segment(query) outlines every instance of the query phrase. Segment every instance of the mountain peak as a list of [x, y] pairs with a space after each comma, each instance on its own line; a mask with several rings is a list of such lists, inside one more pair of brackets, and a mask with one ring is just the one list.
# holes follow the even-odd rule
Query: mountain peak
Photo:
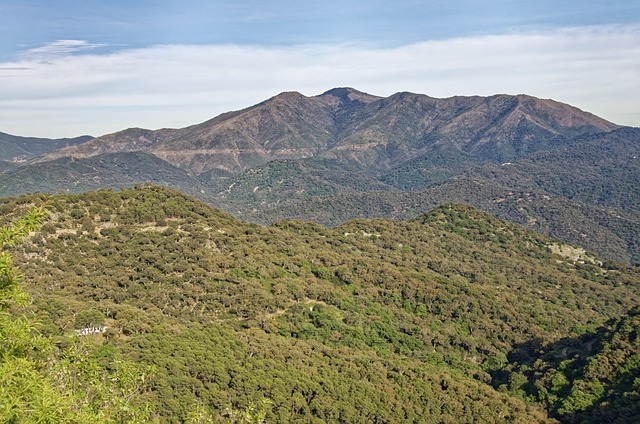
[[364, 103], [369, 103], [376, 100], [380, 99], [380, 97], [361, 92], [353, 88], [349, 87], [338, 87], [327, 91], [319, 96], [321, 98], [334, 97], [340, 100], [341, 103], [350, 103], [354, 101], [358, 101]]
[[297, 91], [285, 91], [275, 96], [275, 98], [286, 98], [284, 99], [290, 98], [294, 98], [307, 97]]
[[341, 98], [348, 98], [351, 93], [360, 93], [360, 92], [350, 87], [337, 87], [329, 90], [323, 93], [321, 96], [330, 95]]

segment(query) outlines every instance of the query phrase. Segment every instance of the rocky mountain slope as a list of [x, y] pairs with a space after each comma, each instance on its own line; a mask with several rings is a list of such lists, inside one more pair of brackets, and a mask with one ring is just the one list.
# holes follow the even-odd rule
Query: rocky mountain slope
[[283, 93], [257, 105], [241, 111], [224, 114], [204, 123], [181, 129], [166, 129], [155, 131], [131, 129], [101, 137], [78, 146], [72, 146], [47, 155], [46, 160], [64, 156], [86, 157], [104, 153], [140, 150], [150, 152], [176, 166], [197, 174], [212, 170], [218, 175], [230, 175], [275, 160], [320, 157], [358, 165], [374, 172], [382, 172], [434, 151], [451, 150], [473, 156], [477, 160], [505, 161], [515, 159], [534, 151], [551, 147], [568, 137], [595, 132], [615, 130], [616, 125], [567, 105], [526, 96], [459, 97], [439, 99], [413, 93], [399, 93], [386, 98], [371, 96], [349, 88], [331, 90], [319, 96], [307, 97], [295, 92]]

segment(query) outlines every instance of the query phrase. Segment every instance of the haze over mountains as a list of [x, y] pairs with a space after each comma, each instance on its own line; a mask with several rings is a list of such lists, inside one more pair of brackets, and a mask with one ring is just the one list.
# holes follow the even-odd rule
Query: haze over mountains
[[[462, 201], [544, 233], [581, 245], [602, 255], [629, 262], [638, 262], [638, 163], [635, 158], [640, 138], [637, 129], [624, 128], [568, 105], [523, 95], [511, 96], [432, 98], [422, 94], [398, 93], [384, 99], [349, 88], [337, 88], [310, 98], [294, 92], [283, 93], [250, 108], [221, 115], [203, 123], [180, 129], [130, 129], [44, 152], [27, 163], [5, 163], [0, 169], [0, 195], [14, 195], [27, 192], [83, 191], [103, 187], [124, 187], [140, 182], [153, 182], [177, 188], [240, 217], [263, 223], [287, 217], [336, 225], [351, 217], [412, 217], [445, 201]], [[10, 152], [1, 159], [16, 161]]]

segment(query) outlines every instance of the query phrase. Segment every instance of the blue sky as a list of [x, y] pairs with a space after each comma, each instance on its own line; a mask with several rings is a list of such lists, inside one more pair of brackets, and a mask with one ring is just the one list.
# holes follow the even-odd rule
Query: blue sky
[[314, 96], [336, 86], [349, 86], [384, 97], [399, 91], [412, 91], [438, 97], [458, 95], [525, 94], [566, 102], [620, 124], [640, 126], [640, 1], [394, 1], [329, 1], [240, 0], [236, 1], [0, 0], [0, 131], [20, 135], [55, 137], [85, 134], [99, 135], [134, 126], [148, 128], [179, 127], [200, 122], [223, 112], [249, 106], [283, 91], [297, 91]]

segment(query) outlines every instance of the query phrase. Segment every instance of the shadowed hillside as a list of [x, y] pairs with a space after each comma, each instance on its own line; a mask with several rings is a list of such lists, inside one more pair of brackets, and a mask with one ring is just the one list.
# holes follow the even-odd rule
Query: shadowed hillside
[[28, 137], [24, 137], [16, 136], [4, 133], [0, 133], [0, 161], [24, 162], [35, 157], [66, 147], [81, 144], [93, 138], [89, 136], [83, 136], [75, 138], [51, 139]]

